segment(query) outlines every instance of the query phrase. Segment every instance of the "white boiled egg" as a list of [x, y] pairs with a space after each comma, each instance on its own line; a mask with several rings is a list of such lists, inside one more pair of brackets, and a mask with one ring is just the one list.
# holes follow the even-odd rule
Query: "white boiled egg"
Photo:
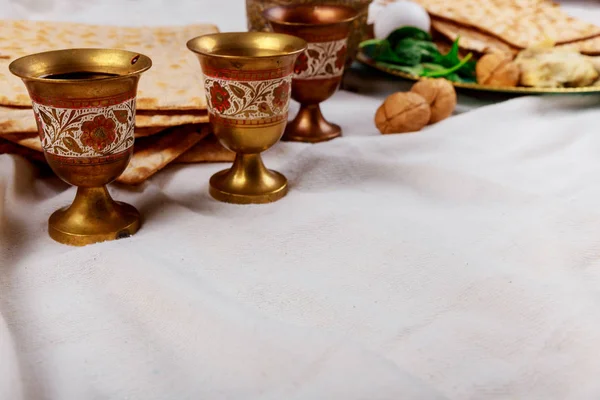
[[431, 23], [430, 18], [426, 10], [420, 5], [410, 1], [404, 0], [398, 0], [378, 9], [374, 17], [374, 34], [377, 39], [384, 39], [395, 30], [407, 26], [415, 27], [429, 33]]

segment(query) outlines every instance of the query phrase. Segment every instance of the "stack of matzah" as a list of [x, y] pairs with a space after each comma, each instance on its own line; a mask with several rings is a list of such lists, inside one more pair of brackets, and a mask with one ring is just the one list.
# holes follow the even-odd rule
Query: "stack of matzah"
[[36, 22], [4, 20], [0, 24], [0, 140], [0, 153], [12, 153], [24, 155], [35, 160], [43, 160], [41, 145], [28, 94], [21, 80], [8, 72], [8, 66], [13, 59], [29, 54], [44, 51], [68, 48], [116, 48], [140, 52], [150, 57], [153, 62], [152, 68], [143, 74], [138, 89], [134, 155], [127, 169], [117, 181], [128, 184], [139, 184], [171, 162], [205, 162], [232, 161], [233, 154], [219, 145], [207, 128], [208, 119], [200, 67], [196, 58], [186, 47], [186, 41], [193, 37], [218, 31], [214, 25], [194, 25], [179, 27], [134, 28], [98, 26], [68, 23]]
[[[584, 54], [593, 55], [600, 55], [600, 27], [591, 24], [570, 16], [561, 9], [558, 4], [548, 0], [412, 0], [425, 8], [432, 18], [432, 31], [449, 41], [453, 41], [460, 37], [459, 44], [462, 49], [479, 53], [499, 51], [515, 54], [523, 49], [543, 43], [552, 42], [559, 46], [572, 46]], [[385, 4], [396, 0], [379, 0], [378, 3]]]

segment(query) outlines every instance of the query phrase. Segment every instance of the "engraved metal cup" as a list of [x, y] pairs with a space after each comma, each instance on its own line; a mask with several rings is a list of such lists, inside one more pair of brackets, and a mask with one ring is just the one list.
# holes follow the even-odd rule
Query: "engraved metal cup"
[[354, 8], [341, 5], [293, 5], [272, 7], [264, 11], [264, 16], [269, 22], [274, 32], [297, 36], [307, 41], [307, 50], [297, 58], [294, 68], [294, 77], [292, 83], [292, 98], [300, 103], [301, 107], [293, 121], [289, 121], [282, 140], [308, 142], [314, 143], [333, 139], [343, 134], [340, 126], [328, 122], [322, 115], [319, 104], [332, 96], [338, 89], [341, 82], [347, 55], [347, 41], [352, 22], [359, 14]]
[[52, 170], [64, 181], [78, 188], [73, 204], [53, 213], [49, 219], [49, 235], [55, 240], [64, 244], [80, 246], [130, 236], [140, 228], [140, 214], [133, 206], [113, 200], [107, 190], [106, 185], [116, 179], [127, 166], [133, 152], [137, 86], [141, 73], [149, 69], [153, 63], [147, 56], [133, 52], [111, 49], [67, 49], [29, 55], [13, 61], [9, 67], [11, 72], [22, 79], [29, 93], [45, 157]]
[[353, 20], [348, 40], [348, 56], [346, 62], [346, 67], [349, 67], [351, 63], [356, 57], [357, 51], [360, 43], [369, 38], [370, 32], [372, 27], [367, 24], [369, 6], [373, 0], [246, 0], [246, 12], [248, 31], [272, 31], [268, 23], [263, 14], [264, 10], [275, 6], [286, 5], [345, 5], [354, 8], [358, 13], [358, 17]]
[[287, 121], [293, 67], [297, 56], [306, 49], [306, 41], [284, 34], [251, 32], [210, 34], [192, 39], [187, 43], [188, 48], [198, 56], [202, 70], [211, 126], [219, 141], [226, 147], [237, 154], [232, 168], [217, 173], [210, 178], [210, 195], [220, 201], [240, 204], [273, 202], [285, 196], [288, 189], [287, 180], [281, 173], [265, 168], [260, 154], [281, 140]]

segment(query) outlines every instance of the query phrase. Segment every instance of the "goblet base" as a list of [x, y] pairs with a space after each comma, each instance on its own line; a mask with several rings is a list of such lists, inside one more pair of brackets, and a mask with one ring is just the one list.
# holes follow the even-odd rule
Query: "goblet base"
[[140, 213], [131, 205], [113, 200], [105, 187], [99, 187], [87, 188], [79, 187], [74, 201], [70, 206], [56, 211], [50, 216], [48, 232], [51, 238], [60, 243], [73, 246], [84, 246], [90, 244], [129, 237], [139, 230], [141, 223]]
[[288, 185], [286, 177], [277, 171], [270, 170], [265, 167], [259, 154], [242, 154], [238, 153], [233, 165], [230, 169], [221, 171], [213, 175], [210, 179], [210, 185], [209, 192], [212, 197], [219, 201], [237, 204], [262, 204], [276, 201], [284, 197], [288, 191]]
[[322, 115], [319, 105], [301, 105], [298, 113], [294, 119], [287, 124], [282, 140], [285, 141], [290, 141], [314, 143], [326, 141], [339, 137], [342, 133], [341, 127], [335, 124], [328, 122]]

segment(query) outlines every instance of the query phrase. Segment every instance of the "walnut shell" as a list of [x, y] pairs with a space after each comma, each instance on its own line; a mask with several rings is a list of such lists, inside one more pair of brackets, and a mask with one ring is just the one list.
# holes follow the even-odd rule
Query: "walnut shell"
[[387, 97], [383, 103], [378, 109], [375, 116], [375, 123], [380, 132], [384, 134], [413, 132], [421, 130], [427, 124], [431, 115], [430, 107], [425, 99], [417, 93], [407, 92], [398, 92]]
[[476, 75], [478, 84], [493, 86], [513, 87], [518, 84], [520, 75], [520, 69], [512, 60], [510, 56], [504, 53], [497, 52], [499, 53], [490, 53], [483, 56], [476, 64]]
[[457, 96], [454, 86], [446, 79], [441, 78], [439, 79], [427, 79], [419, 81], [412, 86], [411, 91], [420, 95], [427, 101], [431, 109], [431, 115], [428, 123], [431, 124], [438, 122], [450, 116], [453, 112], [457, 104]]

